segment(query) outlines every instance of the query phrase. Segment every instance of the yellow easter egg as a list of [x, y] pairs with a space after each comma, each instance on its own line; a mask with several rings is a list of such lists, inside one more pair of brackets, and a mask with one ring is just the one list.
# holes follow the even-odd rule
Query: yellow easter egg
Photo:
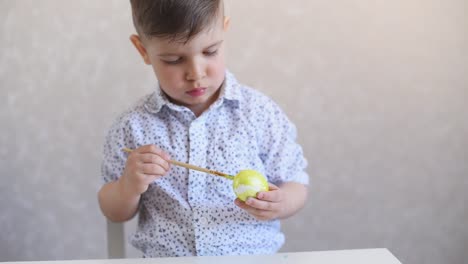
[[266, 179], [262, 174], [257, 171], [253, 170], [242, 170], [234, 177], [233, 184], [233, 188], [236, 195], [239, 199], [245, 202], [249, 197], [256, 197], [257, 193], [263, 191], [269, 191], [268, 184]]

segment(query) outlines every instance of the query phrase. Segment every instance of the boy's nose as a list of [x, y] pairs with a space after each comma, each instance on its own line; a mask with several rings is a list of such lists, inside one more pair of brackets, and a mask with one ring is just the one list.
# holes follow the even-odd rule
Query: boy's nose
[[186, 79], [189, 81], [196, 81], [201, 79], [205, 77], [206, 73], [205, 73], [203, 65], [202, 65], [199, 63], [192, 63], [188, 68], [186, 74]]

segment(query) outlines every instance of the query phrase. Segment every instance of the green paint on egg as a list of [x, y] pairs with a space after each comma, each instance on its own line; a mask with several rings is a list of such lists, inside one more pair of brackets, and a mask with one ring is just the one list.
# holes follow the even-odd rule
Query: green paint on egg
[[257, 171], [253, 170], [242, 170], [234, 177], [233, 184], [233, 188], [236, 195], [239, 199], [245, 202], [249, 197], [256, 197], [257, 193], [263, 191], [269, 191], [268, 184], [266, 179], [262, 174]]

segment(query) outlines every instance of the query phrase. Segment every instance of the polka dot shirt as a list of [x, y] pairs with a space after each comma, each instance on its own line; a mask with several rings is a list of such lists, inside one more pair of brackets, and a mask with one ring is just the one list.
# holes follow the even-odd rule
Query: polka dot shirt
[[[307, 163], [301, 148], [296, 142], [296, 128], [272, 100], [259, 92], [238, 83], [231, 73], [226, 72], [226, 77], [219, 98], [198, 118], [188, 108], [171, 103], [159, 90], [145, 97], [129, 110], [120, 116], [110, 129], [106, 139], [102, 169], [104, 183], [117, 180], [123, 172], [127, 155], [121, 149], [125, 147], [134, 148], [149, 144], [155, 144], [170, 154], [172, 159], [223, 172], [234, 175], [243, 169], [254, 169], [266, 176], [269, 182], [276, 184], [292, 181], [308, 185], [308, 176], [305, 171]], [[137, 231], [130, 236], [130, 243], [143, 252], [143, 257], [157, 257], [221, 255], [262, 254], [276, 253], [286, 239], [280, 229], [280, 220], [259, 221], [235, 205], [234, 201], [236, 197], [232, 189], [232, 180], [172, 165], [168, 174], [152, 183], [140, 199]]]

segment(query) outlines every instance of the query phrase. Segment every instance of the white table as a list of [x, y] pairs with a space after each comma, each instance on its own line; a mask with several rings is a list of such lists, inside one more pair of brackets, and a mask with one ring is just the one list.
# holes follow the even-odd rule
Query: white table
[[386, 249], [361, 249], [359, 250], [318, 251], [312, 252], [280, 253], [273, 255], [228, 256], [218, 257], [190, 257], [139, 259], [115, 259], [85, 260], [54, 261], [12, 262], [0, 262], [0, 263], [21, 264], [264, 264], [355, 264], [401, 264], [401, 262]]

